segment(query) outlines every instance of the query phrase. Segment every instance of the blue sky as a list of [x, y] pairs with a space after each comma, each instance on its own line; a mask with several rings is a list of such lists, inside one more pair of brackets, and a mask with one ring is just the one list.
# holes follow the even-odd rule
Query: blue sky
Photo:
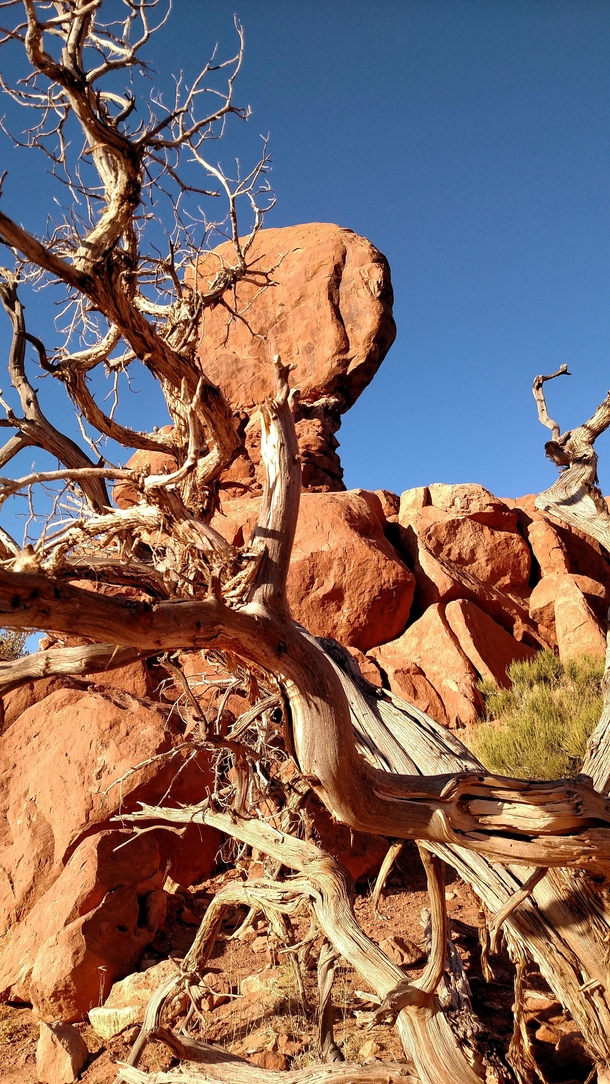
[[[193, 75], [217, 39], [227, 52], [234, 46], [233, 13], [243, 21], [246, 34], [246, 61], [236, 100], [250, 104], [254, 114], [246, 127], [237, 122], [220, 156], [238, 152], [245, 164], [255, 156], [259, 134], [270, 132], [277, 206], [266, 222], [273, 227], [308, 221], [337, 222], [369, 237], [388, 257], [392, 270], [398, 338], [375, 380], [346, 418], [339, 435], [346, 485], [400, 490], [434, 481], [482, 483], [501, 497], [542, 490], [556, 478], [555, 468], [543, 459], [545, 432], [537, 421], [531, 390], [532, 377], [567, 362], [574, 376], [547, 385], [550, 412], [564, 428], [584, 422], [610, 388], [610, 5], [592, 0], [287, 0], [179, 0], [168, 27], [148, 51], [157, 69]], [[3, 210], [24, 222], [41, 221], [49, 186], [34, 173], [46, 167], [35, 157], [30, 168], [4, 144], [2, 160], [11, 169], [2, 200]], [[610, 437], [599, 440], [601, 486], [610, 493]], [[31, 329], [40, 334], [49, 312], [34, 299], [27, 308]], [[155, 404], [144, 391], [138, 428], [155, 423]], [[2, 325], [0, 348], [8, 339]]]

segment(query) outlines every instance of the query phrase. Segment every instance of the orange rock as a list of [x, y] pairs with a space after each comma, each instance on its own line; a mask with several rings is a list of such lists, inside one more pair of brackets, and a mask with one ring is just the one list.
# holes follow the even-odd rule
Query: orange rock
[[[486, 587], [511, 594], [517, 601], [527, 593], [531, 559], [529, 548], [516, 529], [496, 529], [470, 516], [453, 516], [436, 506], [428, 505], [418, 509], [401, 503], [399, 518], [401, 543], [408, 557], [416, 579], [416, 602], [420, 612], [436, 602], [472, 597], [496, 620], [505, 621], [513, 628], [515, 618], [502, 617], [502, 607]], [[459, 569], [467, 574], [469, 587], [459, 577]], [[455, 573], [451, 574], [451, 564], [457, 567]], [[443, 560], [450, 562], [448, 567], [443, 566]]]
[[[27, 917], [15, 927], [6, 950], [0, 957], [0, 995], [31, 1002], [42, 1019], [72, 1021], [82, 1019], [89, 1009], [105, 999], [113, 982], [132, 971], [145, 946], [151, 943], [165, 916], [166, 898], [161, 888], [165, 875], [165, 866], [158, 843], [150, 833], [131, 838], [131, 833], [115, 830], [88, 837], [77, 847], [54, 884], [36, 903]], [[132, 838], [126, 847], [118, 846]]]
[[[74, 689], [57, 690], [27, 710], [2, 738], [0, 769], [1, 790], [0, 849], [0, 929], [24, 915], [38, 897], [54, 883], [71, 848], [84, 831], [116, 814], [120, 804], [130, 810], [138, 800], [160, 802], [182, 762], [182, 755], [145, 764], [152, 757], [170, 750], [174, 741], [181, 740], [181, 734], [172, 735], [163, 712], [142, 705], [123, 692], [98, 690], [93, 692]], [[174, 836], [161, 841], [162, 852], [170, 862], [175, 881], [186, 875], [188, 884], [212, 869], [219, 843], [219, 834], [195, 831], [188, 843]], [[194, 761], [179, 775], [168, 801], [200, 801], [212, 777], [207, 759], [203, 754], [198, 765]], [[178, 877], [180, 861], [185, 865]], [[124, 775], [122, 786], [116, 783]]]
[[[177, 460], [172, 456], [160, 451], [156, 452], [140, 449], [131, 456], [126, 465], [130, 469], [140, 471], [144, 474], [169, 474], [174, 472], [178, 465]], [[113, 498], [118, 507], [124, 509], [139, 503], [142, 498], [134, 486], [127, 482], [117, 482], [113, 488]]]
[[442, 605], [434, 604], [398, 639], [371, 653], [384, 669], [384, 659], [391, 659], [391, 665], [396, 666], [395, 660], [397, 656], [403, 658], [406, 665], [417, 664], [441, 700], [450, 726], [473, 725], [483, 710], [483, 700], [477, 688], [478, 676], [446, 622]]
[[567, 551], [558, 533], [548, 521], [542, 517], [531, 521], [527, 529], [527, 536], [534, 556], [539, 565], [542, 578], [557, 573], [568, 573], [570, 569]]
[[378, 665], [372, 658], [356, 648], [347, 648], [356, 662], [360, 671], [364, 678], [377, 687], [382, 687], [382, 676]]
[[59, 1022], [48, 1024], [41, 1021], [39, 1038], [36, 1051], [36, 1077], [41, 1084], [70, 1084], [78, 1080], [82, 1069], [88, 1060], [89, 1054], [88, 1048], [77, 1030], [70, 1025]]
[[517, 522], [516, 513], [482, 486], [474, 483], [453, 485], [437, 483], [428, 486], [429, 500], [432, 505], [454, 516], [468, 516], [480, 523], [503, 530], [514, 530]]
[[556, 643], [555, 614], [555, 603], [557, 595], [564, 582], [569, 581], [575, 584], [582, 593], [598, 620], [603, 621], [607, 612], [609, 592], [603, 584], [586, 576], [571, 575], [557, 571], [543, 577], [532, 591], [529, 602], [530, 617], [548, 630]]
[[[424, 546], [435, 556], [441, 555], [456, 565], [464, 568], [482, 582], [507, 591], [522, 592], [527, 588], [531, 561], [530, 551], [525, 541], [516, 530], [497, 529], [472, 516], [452, 517], [428, 524], [423, 535]], [[426, 508], [419, 514], [424, 520]]]
[[384, 535], [385, 521], [378, 496], [360, 489], [344, 493], [303, 493], [288, 580], [287, 591], [293, 617], [315, 635], [335, 638], [347, 646], [356, 647], [363, 651], [398, 636], [406, 626], [414, 590], [414, 577]]
[[226, 541], [238, 547], [247, 544], [256, 525], [261, 501], [260, 496], [254, 497], [245, 497], [223, 500], [220, 507], [211, 519], [210, 524]]
[[579, 588], [572, 578], [566, 577], [558, 590], [555, 601], [555, 624], [558, 649], [562, 660], [584, 654], [604, 657], [606, 649], [606, 637], [601, 625]]
[[[237, 480], [232, 467], [220, 478], [220, 487], [237, 496], [236, 480], [254, 488], [263, 481], [259, 450], [260, 428], [255, 416], [258, 407], [275, 388], [271, 355], [276, 353], [295, 366], [291, 382], [300, 392], [295, 419], [303, 470], [303, 487], [315, 491], [339, 491], [344, 489], [335, 433], [340, 425], [341, 416], [355, 401], [373, 377], [396, 336], [391, 310], [393, 298], [387, 261], [366, 239], [332, 224], [313, 224], [259, 231], [248, 256], [259, 278], [236, 284], [237, 311], [247, 311], [247, 321], [236, 319], [223, 305], [206, 310], [205, 335], [200, 340], [199, 355], [207, 375], [219, 385], [245, 428], [245, 458], [242, 454]], [[206, 290], [224, 260], [234, 260], [233, 245], [224, 244], [198, 262], [197, 272]], [[271, 273], [272, 284], [262, 290], [265, 269]]]
[[408, 662], [401, 653], [391, 654], [391, 644], [373, 649], [370, 653], [382, 671], [391, 690], [408, 702], [421, 710], [443, 725], [449, 726], [449, 718], [445, 710], [442, 700], [425, 675], [422, 669], [414, 663]]
[[535, 650], [516, 640], [471, 601], [460, 600], [448, 603], [445, 610], [445, 618], [465, 654], [481, 678], [491, 680], [504, 687], [510, 687], [510, 681], [507, 676], [507, 668], [514, 660], [526, 660], [535, 656]]
[[[247, 256], [260, 281], [237, 283], [236, 300], [238, 310], [248, 306], [247, 322], [234, 319], [223, 305], [206, 310], [205, 333], [200, 342], [199, 356], [207, 376], [221, 387], [229, 402], [249, 413], [275, 390], [270, 353], [279, 353], [284, 363], [294, 364], [293, 386], [300, 389], [301, 402], [313, 403], [325, 397], [334, 396], [343, 411], [351, 406], [371, 380], [395, 337], [395, 325], [391, 314], [392, 294], [388, 262], [370, 242], [351, 231], [331, 224], [314, 223], [259, 231]], [[198, 272], [204, 288], [215, 278], [223, 259], [230, 263], [234, 258], [233, 246], [227, 242], [198, 262]], [[261, 291], [265, 271], [270, 271], [274, 284]]]
[[394, 518], [398, 516], [400, 505], [400, 496], [389, 490], [381, 489], [374, 491], [380, 501], [383, 513], [386, 519]]
[[405, 491], [400, 495], [398, 515], [399, 521], [403, 526], [407, 526], [411, 517], [430, 504], [430, 495], [427, 487], [416, 487]]

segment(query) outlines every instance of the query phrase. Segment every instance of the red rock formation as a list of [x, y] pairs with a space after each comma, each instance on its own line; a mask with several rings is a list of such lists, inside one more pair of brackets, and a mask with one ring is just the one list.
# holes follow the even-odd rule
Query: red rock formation
[[[307, 225], [264, 230], [258, 234], [248, 256], [256, 279], [237, 284], [236, 312], [248, 311], [246, 320], [233, 317], [223, 305], [206, 311], [205, 337], [201, 340], [200, 357], [207, 375], [221, 387], [245, 430], [245, 449], [221, 478], [220, 488], [232, 496], [259, 490], [262, 479], [259, 447], [260, 431], [256, 409], [273, 388], [271, 357], [275, 352], [294, 365], [293, 386], [301, 392], [296, 415], [298, 441], [302, 459], [304, 488], [331, 492], [344, 489], [335, 435], [343, 413], [350, 408], [373, 377], [396, 335], [391, 309], [393, 298], [387, 261], [366, 239], [332, 224]], [[232, 259], [232, 247], [226, 243], [198, 263], [198, 275], [206, 289], [224, 259]]]
[[[288, 579], [287, 592], [294, 618], [316, 635], [336, 638], [345, 645], [367, 650], [399, 635], [407, 625], [415, 584], [413, 575], [385, 535], [386, 521], [378, 495], [369, 491], [353, 490], [340, 493], [303, 493]], [[229, 542], [238, 545], [248, 540], [255, 525], [259, 501], [242, 499], [225, 502], [210, 522]]]
[[[384, 671], [386, 659], [389, 667], [395, 671], [407, 668], [415, 663], [442, 703], [444, 715], [436, 720], [444, 723], [447, 718], [450, 727], [472, 725], [483, 711], [483, 700], [476, 687], [479, 678], [477, 674], [448, 625], [444, 615], [444, 606], [434, 603], [402, 636], [392, 642], [370, 652]], [[424, 698], [430, 695], [426, 688]], [[430, 708], [434, 705], [430, 697]]]
[[604, 657], [606, 649], [606, 637], [601, 625], [577, 584], [572, 577], [566, 577], [557, 592], [554, 609], [556, 634], [560, 658], [564, 661], [569, 658], [584, 654]]
[[512, 662], [531, 659], [536, 653], [532, 648], [516, 640], [472, 602], [464, 600], [447, 603], [445, 617], [461, 648], [481, 678], [493, 681], [499, 686], [510, 687], [510, 681], [506, 672]]
[[30, 1001], [41, 1019], [72, 1021], [82, 1019], [90, 1008], [104, 999], [114, 981], [133, 970], [144, 948], [151, 943], [165, 916], [166, 896], [161, 889], [165, 876], [165, 866], [157, 840], [149, 833], [134, 838], [124, 847], [118, 846], [130, 839], [131, 833], [112, 830], [88, 837], [77, 847], [54, 884], [38, 900], [26, 918], [14, 928], [9, 944], [0, 957], [0, 996]]
[[[2, 804], [0, 906], [1, 928], [25, 914], [38, 897], [54, 883], [72, 847], [87, 829], [106, 822], [122, 806], [133, 809], [135, 801], [160, 801], [183, 758], [151, 762], [133, 772], [133, 768], [170, 749], [180, 735], [171, 736], [164, 711], [145, 706], [126, 694], [100, 686], [96, 691], [69, 689], [58, 690], [28, 709], [3, 737], [1, 751]], [[196, 850], [190, 851], [195, 837], [188, 844], [172, 840], [172, 877], [179, 881], [185, 873], [189, 884], [212, 868], [219, 843], [218, 834], [205, 832], [201, 841], [196, 833]], [[211, 778], [205, 755], [200, 753], [200, 764], [179, 775], [176, 800], [199, 800]], [[169, 840], [162, 842], [164, 854], [169, 850]], [[116, 782], [126, 775], [121, 787]]]
[[604, 621], [607, 612], [609, 592], [605, 585], [589, 577], [575, 575], [558, 571], [543, 577], [532, 591], [529, 602], [530, 615], [536, 623], [546, 628], [556, 644], [555, 609], [555, 602], [560, 589], [565, 582], [569, 581], [575, 584], [583, 595], [599, 621]]
[[342, 643], [365, 651], [397, 636], [404, 630], [408, 619], [414, 588], [414, 577], [384, 535], [385, 521], [378, 496], [360, 489], [343, 493], [325, 494], [303, 493], [288, 581], [287, 592], [293, 616], [314, 634], [336, 638]]
[[[247, 281], [237, 285], [237, 310], [248, 305], [248, 322], [237, 320], [221, 305], [207, 311], [199, 357], [208, 376], [218, 384], [234, 407], [251, 413], [274, 389], [270, 352], [280, 354], [284, 363], [295, 364], [293, 382], [300, 390], [302, 402], [311, 406], [330, 396], [341, 413], [351, 406], [371, 380], [396, 336], [391, 310], [393, 300], [387, 261], [370, 242], [349, 230], [331, 224], [315, 223], [278, 229], [260, 230], [249, 253], [249, 261], [263, 283], [267, 271], [273, 284], [261, 291], [260, 286]], [[232, 246], [227, 242], [197, 264], [203, 288], [214, 278], [223, 258], [232, 259]]]

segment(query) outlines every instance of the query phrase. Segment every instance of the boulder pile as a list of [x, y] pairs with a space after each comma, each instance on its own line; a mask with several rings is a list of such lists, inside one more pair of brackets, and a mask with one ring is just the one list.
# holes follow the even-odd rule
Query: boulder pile
[[[250, 253], [256, 273], [239, 287], [235, 305], [248, 310], [248, 321], [236, 319], [221, 305], [208, 312], [200, 360], [231, 402], [244, 441], [242, 449], [222, 475], [212, 525], [235, 546], [245, 544], [256, 522], [262, 485], [258, 408], [271, 389], [272, 353], [294, 363], [293, 384], [300, 389], [296, 421], [303, 466], [303, 492], [288, 584], [292, 616], [317, 636], [336, 639], [350, 650], [368, 681], [392, 690], [449, 728], [474, 727], [483, 709], [480, 681], [509, 685], [508, 666], [547, 647], [564, 657], [605, 651], [604, 624], [610, 598], [610, 564], [599, 544], [579, 532], [554, 523], [534, 508], [534, 496], [501, 500], [476, 483], [453, 485], [436, 483], [403, 492], [344, 490], [335, 434], [341, 418], [373, 376], [394, 338], [388, 263], [368, 241], [333, 225], [311, 225], [260, 232]], [[167, 889], [199, 883], [218, 864], [222, 838], [214, 831], [193, 826], [176, 834], [158, 829], [135, 836], [121, 826], [120, 816], [140, 803], [195, 804], [215, 788], [215, 776], [206, 754], [195, 749], [183, 692], [166, 660], [153, 658], [101, 676], [40, 680], [6, 695], [0, 745], [0, 932], [5, 931], [0, 961], [0, 996], [31, 1002], [42, 1021], [71, 1023], [104, 1005], [114, 984], [136, 970], [165, 919]], [[217, 704], [219, 726], [229, 726], [250, 706], [246, 696], [224, 684], [219, 660], [202, 652], [189, 652], [180, 659], [202, 709]], [[384, 840], [350, 833], [313, 804], [312, 815], [321, 843], [348, 865], [355, 878], [373, 875], [388, 848]], [[197, 268], [209, 283], [227, 255], [223, 245]], [[138, 498], [124, 485], [114, 496], [124, 507]], [[167, 456], [154, 471], [172, 470], [176, 463]], [[50, 1051], [61, 1031], [54, 1028], [45, 1039]], [[135, 462], [142, 468], [149, 453], [137, 452]]]

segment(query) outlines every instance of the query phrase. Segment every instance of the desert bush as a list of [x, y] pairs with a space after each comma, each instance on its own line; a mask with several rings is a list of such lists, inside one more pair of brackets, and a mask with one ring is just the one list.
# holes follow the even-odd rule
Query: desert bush
[[487, 767], [494, 772], [526, 778], [551, 779], [576, 775], [580, 770], [588, 738], [598, 721], [602, 710], [601, 680], [603, 675], [604, 659], [588, 656], [562, 661], [549, 650], [537, 654], [530, 662], [514, 662], [507, 671], [512, 683], [511, 689], [500, 689], [492, 682], [481, 682], [480, 688], [485, 700], [486, 716], [470, 735], [469, 746]]
[[16, 660], [27, 654], [26, 644], [29, 634], [27, 630], [19, 630], [4, 628], [0, 628], [0, 661], [5, 662]]

